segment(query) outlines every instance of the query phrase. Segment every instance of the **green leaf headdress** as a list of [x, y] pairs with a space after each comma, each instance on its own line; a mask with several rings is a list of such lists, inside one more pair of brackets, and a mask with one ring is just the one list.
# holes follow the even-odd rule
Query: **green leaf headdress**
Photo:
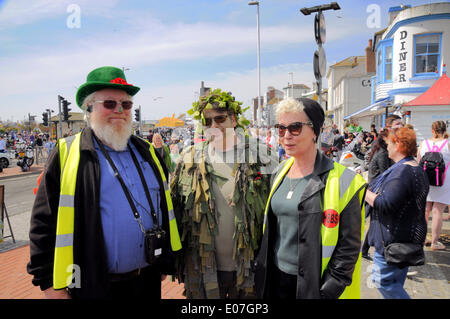
[[224, 92], [220, 89], [215, 89], [208, 95], [200, 97], [199, 101], [194, 102], [191, 109], [186, 112], [190, 115], [194, 117], [193, 118], [199, 121], [204, 125], [205, 123], [205, 119], [203, 114], [205, 109], [212, 109], [223, 108], [227, 110], [231, 110], [235, 114], [237, 123], [237, 127], [240, 127], [244, 129], [248, 126], [250, 122], [242, 115], [249, 107], [242, 109], [242, 102], [236, 100], [231, 94], [231, 92]]

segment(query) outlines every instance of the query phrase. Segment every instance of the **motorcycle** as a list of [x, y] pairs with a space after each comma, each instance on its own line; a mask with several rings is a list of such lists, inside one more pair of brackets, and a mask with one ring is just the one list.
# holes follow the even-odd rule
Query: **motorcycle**
[[34, 162], [34, 151], [33, 146], [29, 145], [24, 148], [23, 147], [19, 147], [17, 151], [18, 155], [18, 160], [17, 164], [22, 170], [24, 172], [28, 171]]
[[343, 152], [340, 158], [339, 163], [345, 166], [359, 174], [362, 174], [366, 169], [365, 154], [361, 152], [360, 147], [361, 146], [360, 135], [353, 140]]
[[326, 156], [334, 161], [338, 162], [339, 158], [338, 157], [338, 149], [334, 146], [332, 146], [323, 153], [326, 155]]

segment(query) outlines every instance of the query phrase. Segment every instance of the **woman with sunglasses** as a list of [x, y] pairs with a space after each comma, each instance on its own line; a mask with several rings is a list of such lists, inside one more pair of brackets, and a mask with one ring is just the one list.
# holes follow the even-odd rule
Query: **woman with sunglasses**
[[270, 195], [266, 207], [262, 242], [255, 266], [255, 279], [258, 296], [262, 298], [282, 299], [329, 298], [360, 298], [360, 250], [364, 216], [363, 199], [366, 184], [362, 178], [341, 165], [334, 162], [318, 150], [317, 143], [325, 117], [322, 108], [317, 102], [306, 98], [296, 99], [288, 98], [279, 103], [276, 113], [278, 123], [275, 127], [286, 153], [290, 158], [279, 165], [277, 173], [273, 177]]

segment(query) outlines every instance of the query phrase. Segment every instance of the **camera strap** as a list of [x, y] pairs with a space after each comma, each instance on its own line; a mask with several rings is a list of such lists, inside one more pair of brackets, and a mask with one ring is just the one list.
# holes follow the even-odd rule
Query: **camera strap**
[[[131, 195], [125, 183], [113, 161], [106, 150], [102, 142], [93, 133], [93, 135], [99, 146], [101, 151], [107, 160], [114, 172], [114, 175], [118, 180], [131, 207], [135, 219], [139, 224], [142, 232], [145, 233], [145, 229], [142, 224], [142, 220], [140, 215], [134, 203]], [[159, 228], [159, 221], [152, 202], [147, 184], [143, 175], [142, 170], [136, 157], [130, 146], [128, 145], [130, 152], [144, 188], [145, 193], [151, 209], [151, 214], [155, 228]]]

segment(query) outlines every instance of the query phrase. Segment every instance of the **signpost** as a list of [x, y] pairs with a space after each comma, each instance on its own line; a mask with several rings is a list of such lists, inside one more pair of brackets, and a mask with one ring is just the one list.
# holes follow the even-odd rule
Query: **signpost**
[[326, 74], [327, 64], [325, 51], [322, 46], [326, 41], [326, 25], [324, 16], [322, 12], [323, 11], [332, 9], [335, 10], [341, 9], [337, 2], [333, 2], [326, 5], [321, 5], [308, 8], [302, 8], [300, 11], [305, 15], [309, 15], [312, 13], [317, 12], [314, 19], [314, 32], [315, 38], [318, 48], [314, 53], [313, 58], [313, 67], [314, 75], [316, 79], [317, 87], [318, 103], [321, 104], [322, 102], [322, 79]]

